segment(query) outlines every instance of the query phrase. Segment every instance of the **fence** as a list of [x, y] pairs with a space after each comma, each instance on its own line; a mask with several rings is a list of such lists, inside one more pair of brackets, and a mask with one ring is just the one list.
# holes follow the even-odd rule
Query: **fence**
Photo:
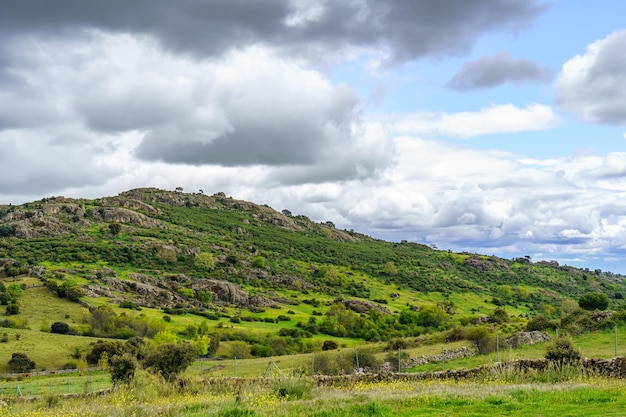
[[[322, 358], [332, 352], [305, 354], [272, 358], [261, 358], [242, 360], [237, 358], [217, 360], [204, 359], [195, 362], [186, 372], [185, 376], [216, 377], [239, 377], [268, 378], [290, 376], [316, 376], [322, 374]], [[49, 395], [89, 394], [113, 388], [109, 372], [91, 368], [79, 376], [76, 370], [62, 370], [24, 374], [13, 374], [5, 375], [0, 378], [0, 398], [13, 397], [33, 397]], [[403, 373], [410, 368], [416, 372], [453, 371], [468, 365], [472, 368], [480, 366], [520, 360], [529, 352], [522, 350], [515, 356], [500, 348], [503, 343], [499, 335], [494, 335], [496, 350], [489, 355], [483, 355], [463, 361], [458, 361], [477, 354], [466, 346], [453, 348], [443, 344], [440, 353], [407, 357], [407, 351], [400, 349], [377, 356], [386, 355], [386, 366], [382, 372]], [[603, 350], [596, 356], [597, 350], [582, 351], [584, 356], [618, 357], [620, 342], [626, 344], [626, 340], [619, 340], [617, 328], [606, 332], [600, 342], [594, 341], [594, 346], [601, 345]], [[352, 359], [354, 365], [353, 369], [357, 374], [368, 371], [363, 362], [367, 357], [365, 351], [357, 349], [343, 349], [339, 354]], [[552, 334], [553, 339], [558, 337], [558, 331]], [[626, 367], [626, 362], [620, 362], [620, 366]], [[595, 338], [597, 334], [589, 336]]]

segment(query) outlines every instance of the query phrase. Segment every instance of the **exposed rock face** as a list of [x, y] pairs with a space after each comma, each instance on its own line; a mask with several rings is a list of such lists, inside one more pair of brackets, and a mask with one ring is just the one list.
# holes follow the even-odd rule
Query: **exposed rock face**
[[214, 302], [221, 302], [238, 305], [239, 306], [247, 306], [249, 303], [249, 294], [242, 290], [238, 286], [227, 281], [208, 279], [197, 279], [191, 287], [196, 292], [203, 290], [212, 292], [214, 295]]
[[547, 333], [538, 331], [532, 331], [530, 332], [518, 332], [506, 339], [506, 343], [508, 347], [514, 348], [523, 345], [531, 345], [542, 342], [550, 341], [551, 337]]
[[151, 218], [145, 215], [125, 208], [111, 207], [100, 207], [99, 209], [91, 211], [91, 216], [94, 221], [114, 222], [132, 224], [142, 227], [155, 227], [159, 224], [157, 220]]
[[595, 322], [599, 322], [604, 321], [612, 317], [615, 313], [615, 311], [601, 311], [593, 314], [592, 319]]
[[373, 302], [360, 300], [343, 300], [343, 304], [349, 309], [358, 313], [365, 313], [373, 309], [375, 309], [385, 314], [390, 314], [389, 310], [385, 307]]

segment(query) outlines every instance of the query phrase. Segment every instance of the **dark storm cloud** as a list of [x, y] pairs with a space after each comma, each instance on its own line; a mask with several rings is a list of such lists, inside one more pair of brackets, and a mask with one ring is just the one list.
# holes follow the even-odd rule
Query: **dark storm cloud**
[[449, 82], [447, 86], [452, 89], [462, 91], [494, 87], [509, 82], [515, 83], [530, 82], [545, 82], [549, 80], [551, 76], [550, 71], [529, 60], [523, 59], [515, 59], [509, 56], [506, 52], [502, 51], [492, 57], [483, 57], [475, 61], [466, 63], [463, 67]]
[[[186, 0], [147, 0], [92, 2], [81, 0], [4, 0], [0, 17], [0, 35], [6, 39], [14, 35], [32, 34], [38, 36], [74, 36], [77, 30], [96, 28], [105, 31], [143, 34], [152, 36], [169, 49], [190, 52], [198, 56], [218, 55], [229, 49], [254, 44], [263, 44], [301, 53], [323, 50], [330, 51], [349, 46], [364, 47], [382, 47], [389, 51], [391, 60], [404, 61], [439, 53], [461, 53], [467, 50], [483, 32], [491, 30], [517, 30], [529, 24], [546, 7], [537, 0], [522, 1], [502, 0], [473, 0], [422, 1], [400, 0], [379, 2], [375, 0], [314, 2], [309, 4], [275, 0], [254, 1], [248, 0], [210, 1]], [[322, 8], [316, 15], [307, 16], [306, 6], [316, 5]], [[298, 22], [290, 23], [297, 14], [306, 15]], [[300, 3], [304, 4], [305, 10], [301, 10]]]

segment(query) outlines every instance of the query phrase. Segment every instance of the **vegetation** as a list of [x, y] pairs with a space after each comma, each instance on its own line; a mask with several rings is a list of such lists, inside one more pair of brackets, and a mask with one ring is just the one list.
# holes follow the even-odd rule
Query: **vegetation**
[[[196, 357], [246, 358], [329, 352], [368, 343], [410, 348], [417, 344], [465, 341], [483, 354], [495, 351], [495, 333], [505, 337], [523, 329], [544, 331], [556, 328], [575, 336], [626, 324], [625, 277], [598, 270], [579, 269], [552, 262], [532, 262], [529, 257], [506, 259], [467, 253], [454, 253], [411, 242], [383, 242], [353, 231], [337, 229], [331, 222], [313, 223], [308, 217], [214, 194], [172, 192], [154, 189], [140, 189], [94, 200], [53, 197], [0, 210], [0, 326], [23, 335], [21, 343], [8, 336], [0, 354], [0, 370], [7, 372], [10, 352], [25, 352], [41, 369], [77, 365], [83, 354], [87, 363], [97, 365], [104, 357], [110, 365], [120, 358], [133, 358], [140, 367], [150, 363], [164, 346], [184, 347]], [[350, 366], [348, 360], [329, 359], [318, 358], [338, 373]], [[118, 382], [123, 383], [128, 375], [121, 364]], [[165, 378], [176, 376], [164, 367]]]

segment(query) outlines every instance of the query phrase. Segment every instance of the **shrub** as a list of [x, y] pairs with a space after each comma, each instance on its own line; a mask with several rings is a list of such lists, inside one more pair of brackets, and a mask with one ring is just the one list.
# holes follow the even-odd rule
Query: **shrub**
[[64, 334], [69, 334], [71, 330], [70, 325], [64, 322], [55, 322], [51, 325], [50, 330], [51, 333]]
[[324, 353], [320, 354], [315, 354], [313, 358], [313, 364], [314, 370], [316, 374], [329, 375], [335, 375], [339, 373], [339, 366], [335, 358], [328, 353]]
[[494, 351], [496, 347], [496, 337], [489, 331], [483, 327], [474, 327], [467, 330], [467, 339], [473, 342], [475, 347], [479, 354], [486, 354], [490, 353]]
[[489, 322], [500, 324], [509, 322], [509, 317], [506, 311], [502, 308], [499, 307], [495, 309], [494, 310], [489, 317]]
[[110, 371], [112, 382], [116, 385], [123, 383], [128, 384], [133, 380], [137, 366], [137, 362], [134, 356], [128, 353], [124, 353], [121, 355], [115, 355], [110, 360]]
[[36, 364], [24, 353], [17, 352], [13, 353], [11, 358], [8, 362], [8, 365], [14, 370], [20, 372], [27, 372], [35, 368]]
[[581, 359], [581, 354], [579, 350], [574, 347], [572, 340], [567, 337], [561, 337], [551, 344], [547, 346], [546, 351], [545, 358], [550, 361], [555, 363], [560, 366], [567, 365], [574, 365], [579, 363]]
[[338, 348], [338, 344], [336, 341], [330, 340], [326, 340], [323, 342], [322, 349], [323, 351], [334, 350], [335, 350]]
[[387, 349], [392, 351], [396, 351], [399, 349], [406, 349], [408, 348], [408, 344], [406, 340], [401, 338], [394, 338], [390, 340], [389, 340]]
[[554, 324], [549, 321], [545, 316], [541, 315], [537, 315], [527, 323], [526, 327], [526, 331], [542, 331], [554, 327]]
[[592, 292], [582, 295], [579, 299], [579, 307], [589, 311], [600, 310], [604, 310], [608, 307], [609, 303], [609, 299], [605, 294], [597, 292]]
[[15, 315], [19, 314], [19, 308], [18, 304], [14, 303], [10, 304], [6, 307], [6, 315]]
[[251, 352], [250, 347], [246, 342], [240, 341], [234, 341], [230, 343], [231, 358], [244, 359], [249, 358]]
[[196, 350], [194, 346], [188, 343], [184, 343], [180, 345], [167, 344], [159, 346], [156, 351], [145, 359], [144, 364], [145, 368], [151, 368], [161, 374], [164, 379], [170, 381], [192, 364], [196, 356]]
[[467, 339], [467, 333], [466, 329], [460, 326], [455, 326], [446, 333], [445, 340], [448, 343]]

